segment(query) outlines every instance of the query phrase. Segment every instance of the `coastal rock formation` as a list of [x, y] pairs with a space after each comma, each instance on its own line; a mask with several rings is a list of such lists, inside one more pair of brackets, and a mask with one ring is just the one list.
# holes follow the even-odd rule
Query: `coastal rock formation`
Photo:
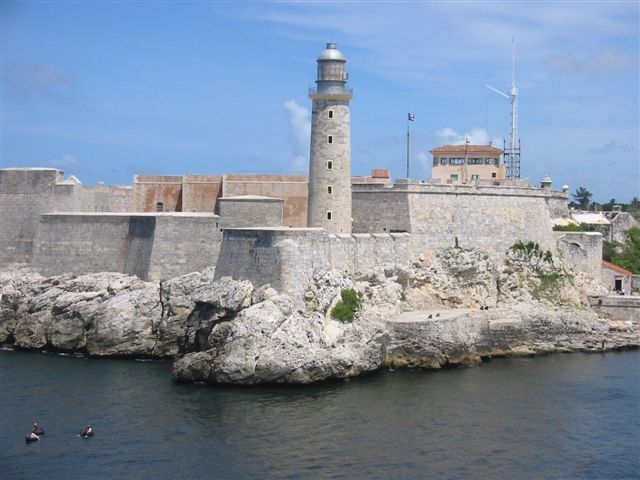
[[[358, 321], [348, 324], [337, 322], [324, 314], [339, 295], [340, 289], [348, 280], [333, 282], [334, 274], [330, 273], [323, 278], [316, 278], [315, 288], [309, 290], [305, 300], [314, 307], [308, 314], [295, 309], [295, 303], [289, 296], [279, 294], [268, 286], [253, 293], [254, 303], [238, 313], [236, 309], [240, 304], [247, 304], [251, 293], [246, 282], [235, 282], [223, 277], [229, 295], [216, 295], [199, 300], [188, 321], [181, 344], [184, 355], [174, 363], [173, 374], [180, 381], [204, 381], [214, 383], [256, 384], [261, 383], [308, 383], [331, 378], [345, 378], [378, 369], [382, 363], [383, 345], [387, 339], [382, 323], [374, 321]], [[236, 298], [236, 302], [229, 302], [229, 298]]]
[[[585, 276], [571, 272], [549, 254], [528, 243], [508, 251], [504, 264], [494, 264], [483, 251], [454, 248], [426, 253], [407, 264], [391, 264], [350, 276], [336, 270], [316, 272], [300, 297], [292, 297], [267, 285], [259, 286], [225, 277], [215, 281], [213, 268], [156, 283], [121, 274], [66, 275], [46, 278], [21, 267], [0, 271], [0, 341], [24, 349], [80, 352], [95, 356], [176, 358], [171, 371], [177, 380], [240, 384], [279, 383], [307, 383], [334, 378], [347, 378], [385, 367], [438, 368], [453, 365], [474, 365], [486, 358], [514, 355], [533, 355], [552, 352], [593, 351], [640, 346], [640, 330], [636, 321], [615, 321], [597, 316], [586, 301], [586, 292], [601, 293], [605, 288]], [[342, 289], [353, 289], [360, 298], [361, 307], [353, 321], [344, 323], [331, 318], [331, 310], [341, 298]]]
[[156, 336], [154, 325], [160, 318], [161, 311], [157, 284], [144, 282], [136, 277], [117, 273], [102, 273], [80, 276], [68, 275], [46, 278], [24, 269], [7, 269], [0, 274], [0, 286], [2, 290], [0, 301], [0, 342], [5, 343], [10, 342], [23, 349], [48, 349], [67, 352], [86, 352], [92, 355], [153, 355]]

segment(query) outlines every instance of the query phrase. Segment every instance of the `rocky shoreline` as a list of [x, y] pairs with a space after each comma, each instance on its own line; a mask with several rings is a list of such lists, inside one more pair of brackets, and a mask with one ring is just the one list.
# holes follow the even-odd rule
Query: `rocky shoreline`
[[[308, 383], [337, 378], [347, 378], [383, 368], [437, 368], [459, 365], [476, 365], [486, 358], [580, 351], [589, 352], [640, 347], [640, 328], [636, 322], [602, 319], [588, 307], [586, 294], [601, 294], [604, 287], [563, 267], [558, 261], [512, 251], [503, 265], [495, 265], [483, 251], [452, 249], [426, 254], [407, 265], [392, 265], [349, 278], [335, 271], [317, 273], [302, 297], [291, 297], [270, 287], [224, 278], [214, 282], [212, 269], [156, 283], [117, 273], [44, 277], [20, 265], [0, 271], [0, 344], [9, 344], [18, 349], [81, 353], [92, 356], [173, 359], [172, 373], [177, 381], [254, 385], [262, 383]], [[331, 318], [329, 311], [339, 300], [342, 289], [354, 289], [363, 303], [353, 322], [344, 323]]]

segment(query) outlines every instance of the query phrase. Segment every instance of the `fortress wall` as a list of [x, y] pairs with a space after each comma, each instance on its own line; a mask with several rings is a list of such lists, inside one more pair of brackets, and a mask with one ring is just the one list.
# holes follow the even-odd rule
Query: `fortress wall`
[[220, 227], [220, 217], [211, 213], [185, 213], [181, 214], [167, 214], [155, 216], [156, 226], [152, 252], [149, 265], [147, 279], [154, 281], [171, 278], [212, 267], [216, 265], [222, 239], [222, 231]]
[[553, 219], [560, 218], [565, 218], [569, 216], [568, 199], [568, 195], [557, 192], [555, 192], [559, 194], [555, 196], [546, 197], [547, 204], [550, 214]]
[[243, 196], [241, 197], [224, 197], [219, 200], [219, 207], [220, 215], [223, 220], [224, 228], [278, 227], [283, 226], [283, 199], [268, 197]]
[[599, 316], [603, 316], [613, 320], [631, 322], [635, 323], [640, 322], [640, 296], [620, 296], [610, 295], [608, 296], [595, 296], [589, 297], [589, 303], [591, 307]]
[[315, 228], [303, 229], [233, 229], [225, 230], [215, 275], [216, 279], [227, 276], [240, 280], [250, 280], [256, 287], [269, 283], [278, 290], [294, 295], [301, 294], [308, 286], [317, 270], [325, 270], [336, 269], [348, 274], [352, 274], [389, 263], [408, 262], [410, 247], [410, 235], [406, 234], [347, 234], [331, 235], [322, 229]]
[[279, 229], [232, 229], [224, 230], [222, 244], [215, 273], [216, 279], [228, 276], [238, 280], [249, 280], [257, 287], [268, 283], [278, 290], [285, 292], [297, 292], [308, 284], [315, 268], [325, 269], [329, 267], [329, 252], [328, 235], [323, 229], [296, 229], [283, 228]]
[[133, 211], [133, 188], [129, 186], [110, 186], [99, 184], [92, 186], [78, 185], [74, 186], [73, 201], [69, 211], [80, 212], [129, 212]]
[[216, 217], [212, 215], [184, 216], [153, 214], [60, 214], [42, 214], [35, 237], [32, 267], [47, 277], [68, 272], [76, 274], [103, 272], [119, 272], [138, 276], [144, 280], [155, 280], [176, 276], [205, 268], [214, 265], [220, 237], [216, 227]]
[[544, 249], [556, 249], [552, 233], [552, 223], [550, 213], [543, 198], [536, 197], [457, 194], [435, 194], [431, 195], [413, 194], [409, 196], [411, 216], [412, 233], [426, 238], [432, 250], [455, 246], [457, 237], [459, 247], [484, 249], [497, 258], [501, 258], [505, 253], [517, 240], [537, 242]]
[[352, 206], [352, 233], [374, 233], [411, 232], [409, 208], [406, 191], [398, 191], [381, 185], [374, 188], [368, 184], [366, 189], [359, 189], [354, 184]]
[[216, 209], [217, 202], [222, 194], [222, 175], [192, 175], [183, 176], [182, 195], [182, 212], [198, 212], [219, 213]]
[[138, 212], [157, 212], [157, 203], [162, 203], [163, 212], [178, 212], [182, 211], [182, 186], [183, 176], [149, 175], [135, 175], [133, 189], [133, 211]]
[[557, 240], [558, 252], [562, 259], [574, 270], [586, 273], [595, 279], [601, 279], [603, 238], [601, 233], [595, 232], [554, 232], [554, 236]]
[[393, 188], [354, 186], [354, 232], [389, 232], [403, 230], [411, 233], [415, 252], [451, 247], [455, 245], [456, 236], [461, 247], [465, 248], [478, 247], [499, 258], [517, 240], [538, 242], [544, 249], [556, 249], [552, 231], [552, 216], [560, 214], [566, 209], [567, 193], [531, 187], [511, 186], [445, 185], [427, 184], [408, 181], [394, 184]]
[[307, 227], [308, 180], [306, 175], [276, 174], [224, 174], [223, 179], [223, 197], [228, 197], [248, 195], [264, 196], [284, 199], [283, 225], [293, 227]]
[[[135, 265], [134, 261], [127, 262], [132, 240], [139, 254], [146, 254], [146, 264], [148, 265], [155, 226], [152, 222], [140, 220], [130, 223], [129, 215], [71, 214], [58, 214], [42, 214], [34, 240], [32, 267], [46, 277], [68, 273], [80, 274], [106, 271], [132, 273], [126, 264]], [[144, 273], [137, 270], [136, 274]]]
[[60, 211], [72, 211], [74, 203], [74, 194], [75, 184], [58, 185], [63, 179], [63, 172], [56, 169], [17, 169], [0, 169], [0, 266], [5, 266], [12, 263], [30, 263], [32, 253], [33, 239], [38, 223], [40, 214], [54, 209]]

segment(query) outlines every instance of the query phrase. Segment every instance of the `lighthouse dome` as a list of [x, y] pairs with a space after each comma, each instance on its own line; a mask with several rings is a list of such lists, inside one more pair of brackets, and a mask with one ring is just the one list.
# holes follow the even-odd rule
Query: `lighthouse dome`
[[346, 61], [344, 56], [337, 48], [336, 43], [330, 42], [332, 43], [327, 43], [326, 49], [319, 54], [318, 61], [334, 60], [341, 61]]

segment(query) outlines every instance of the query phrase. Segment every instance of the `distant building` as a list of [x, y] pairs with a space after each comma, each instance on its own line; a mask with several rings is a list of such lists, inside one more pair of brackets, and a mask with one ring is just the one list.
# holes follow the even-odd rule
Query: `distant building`
[[501, 158], [503, 151], [490, 145], [472, 145], [468, 143], [464, 145], [444, 145], [430, 150], [433, 156], [432, 179], [444, 184], [466, 184], [474, 182], [486, 183], [503, 181], [506, 177], [506, 170]]
[[632, 272], [609, 262], [602, 260], [602, 282], [608, 287], [610, 291], [616, 294], [625, 295], [631, 294], [632, 286]]

